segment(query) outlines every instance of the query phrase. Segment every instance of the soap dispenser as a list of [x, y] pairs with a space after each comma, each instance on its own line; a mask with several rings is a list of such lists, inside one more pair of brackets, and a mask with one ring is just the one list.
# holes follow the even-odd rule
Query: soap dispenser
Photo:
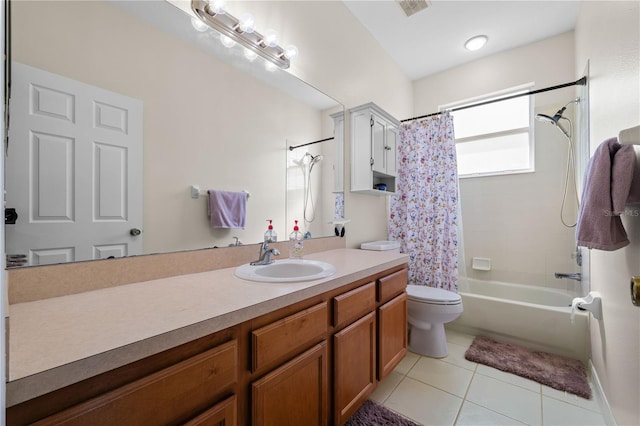
[[277, 242], [277, 234], [272, 225], [272, 220], [267, 220], [269, 223], [267, 231], [264, 234], [264, 242], [269, 243]]
[[299, 221], [295, 220], [295, 224], [293, 230], [289, 236], [290, 244], [290, 250], [289, 259], [302, 259], [303, 255], [303, 235], [298, 226], [298, 222]]

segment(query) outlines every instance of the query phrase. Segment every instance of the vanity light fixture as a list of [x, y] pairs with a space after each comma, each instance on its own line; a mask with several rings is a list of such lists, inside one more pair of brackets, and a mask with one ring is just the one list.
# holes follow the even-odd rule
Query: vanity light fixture
[[[278, 44], [278, 37], [275, 31], [271, 30], [266, 31], [264, 35], [255, 30], [255, 18], [250, 14], [246, 13], [237, 18], [224, 11], [222, 0], [191, 0], [191, 9], [203, 23], [221, 33], [221, 39], [226, 47], [232, 40], [242, 45], [253, 54], [256, 54], [283, 69], [289, 68], [291, 59], [299, 53], [294, 46], [289, 46], [285, 49]], [[244, 55], [249, 57], [254, 55]]]
[[479, 35], [473, 37], [466, 41], [464, 45], [467, 50], [474, 51], [478, 50], [484, 46], [487, 42], [489, 38], [485, 35]]
[[223, 34], [220, 34], [220, 38], [221, 42], [225, 47], [230, 48], [234, 47], [236, 44], [236, 42], [227, 36]]
[[195, 18], [191, 18], [191, 23], [194, 28], [195, 29], [200, 32], [204, 32], [205, 31], [209, 28], [208, 25], [203, 22], [199, 19]]

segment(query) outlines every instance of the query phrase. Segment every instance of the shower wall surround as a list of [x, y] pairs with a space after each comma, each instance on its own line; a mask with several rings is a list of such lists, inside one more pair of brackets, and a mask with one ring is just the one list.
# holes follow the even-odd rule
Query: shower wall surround
[[[577, 272], [578, 268], [572, 255], [575, 251], [574, 231], [561, 225], [559, 215], [562, 197], [567, 150], [567, 142], [563, 135], [551, 126], [535, 123], [533, 129], [535, 137], [535, 173], [460, 179], [460, 186], [466, 267], [469, 278], [573, 289], [574, 283], [554, 279], [553, 272]], [[484, 95], [531, 82], [536, 85], [531, 89], [547, 87], [576, 79], [573, 57], [573, 33], [571, 32], [472, 62], [416, 82], [416, 115], [438, 110], [438, 106]], [[535, 95], [535, 112], [553, 112], [576, 96], [576, 87]], [[471, 268], [472, 257], [491, 258], [492, 267], [491, 271], [476, 271]], [[576, 211], [565, 211], [567, 217], [575, 217]], [[553, 62], [553, 67], [535, 65]], [[482, 72], [487, 69], [497, 70], [491, 73]]]

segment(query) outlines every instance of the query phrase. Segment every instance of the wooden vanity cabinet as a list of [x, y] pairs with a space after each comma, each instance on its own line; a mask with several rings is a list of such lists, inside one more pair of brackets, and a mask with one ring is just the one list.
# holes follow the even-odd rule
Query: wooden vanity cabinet
[[384, 379], [406, 355], [408, 344], [408, 313], [406, 287], [408, 280], [408, 269], [403, 269], [377, 280], [377, 298], [380, 304], [377, 310], [378, 328], [378, 354], [377, 377], [380, 381]]
[[316, 425], [321, 426], [327, 424], [328, 406], [328, 373], [327, 368], [328, 362], [327, 343], [323, 341], [260, 379], [252, 383], [252, 425], [259, 426], [293, 426], [302, 425], [309, 426]]
[[257, 426], [312, 425], [327, 425], [328, 403], [328, 356], [326, 338], [328, 327], [328, 303], [324, 301], [313, 306], [261, 327], [251, 332], [251, 345], [252, 371], [257, 372], [275, 366], [279, 366], [251, 384], [252, 416], [252, 424]]
[[334, 335], [334, 416], [336, 425], [342, 425], [359, 407], [367, 398], [376, 386], [376, 317], [375, 312], [371, 312]]
[[226, 401], [220, 406], [215, 405], [220, 392], [230, 388], [237, 382], [238, 370], [237, 356], [238, 352], [237, 341], [233, 340], [145, 377], [57, 413], [35, 423], [37, 425], [105, 425], [146, 424], [150, 425], [171, 424], [180, 424], [210, 409], [208, 417], [229, 426], [235, 424], [234, 398]]
[[183, 424], [183, 426], [232, 426], [237, 425], [237, 399], [235, 394], [225, 400], [217, 404], [213, 407], [195, 418]]
[[[378, 344], [377, 377], [380, 382], [393, 370], [404, 357], [407, 351], [408, 338], [407, 333], [407, 296], [404, 292], [378, 308], [377, 314], [378, 326], [378, 335], [377, 342]], [[401, 334], [398, 330], [402, 330]]]
[[407, 270], [399, 266], [309, 298], [174, 348], [11, 407], [7, 408], [7, 424], [124, 425], [132, 424], [210, 426], [259, 425], [295, 426], [302, 425], [342, 425], [370, 395], [378, 384], [402, 360], [407, 348], [406, 298]]

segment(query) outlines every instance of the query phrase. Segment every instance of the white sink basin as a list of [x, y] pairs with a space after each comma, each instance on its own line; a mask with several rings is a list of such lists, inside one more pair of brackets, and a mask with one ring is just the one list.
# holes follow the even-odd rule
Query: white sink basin
[[335, 274], [336, 270], [334, 266], [325, 262], [313, 260], [305, 260], [286, 259], [282, 260], [277, 260], [268, 265], [255, 265], [246, 264], [242, 265], [235, 270], [234, 274], [239, 278], [247, 280], [265, 282], [290, 282], [315, 280], [328, 277]]

